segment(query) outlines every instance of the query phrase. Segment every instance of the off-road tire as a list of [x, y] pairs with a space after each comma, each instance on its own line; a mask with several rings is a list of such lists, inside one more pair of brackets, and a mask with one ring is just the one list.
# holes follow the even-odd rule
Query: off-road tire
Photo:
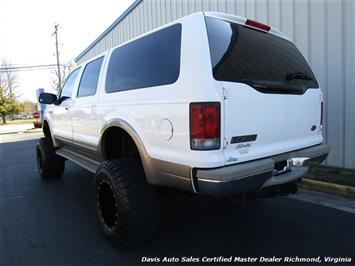
[[65, 165], [65, 159], [55, 153], [55, 151], [52, 140], [46, 137], [47, 138], [40, 138], [37, 144], [36, 149], [37, 166], [40, 177], [44, 180], [53, 179], [58, 179], [62, 177], [64, 171]]
[[119, 247], [128, 247], [140, 242], [154, 235], [157, 230], [160, 210], [159, 196], [155, 188], [147, 183], [142, 166], [140, 161], [136, 159], [114, 159], [103, 162], [99, 167], [96, 173], [94, 182], [93, 197], [97, 217], [103, 232], [109, 243]]

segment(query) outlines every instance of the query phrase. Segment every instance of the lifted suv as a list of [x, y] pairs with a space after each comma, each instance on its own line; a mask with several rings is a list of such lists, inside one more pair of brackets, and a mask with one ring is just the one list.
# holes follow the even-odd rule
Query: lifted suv
[[196, 194], [242, 197], [274, 196], [297, 191], [295, 184], [307, 171], [309, 161], [322, 162], [331, 148], [323, 143], [322, 130], [323, 103], [321, 91], [315, 76], [307, 62], [293, 43], [277, 30], [257, 22], [226, 14], [206, 12], [193, 14], [175, 21], [112, 49], [77, 67], [67, 79], [59, 95], [45, 93], [40, 95], [39, 102], [51, 105], [45, 111], [43, 128], [45, 137], [38, 142], [37, 151], [39, 173], [43, 179], [60, 178], [64, 172], [65, 159], [69, 159], [95, 174], [93, 195], [98, 219], [104, 234], [110, 242], [123, 246], [131, 245], [154, 234], [159, 216], [159, 199], [156, 187], [168, 187]]

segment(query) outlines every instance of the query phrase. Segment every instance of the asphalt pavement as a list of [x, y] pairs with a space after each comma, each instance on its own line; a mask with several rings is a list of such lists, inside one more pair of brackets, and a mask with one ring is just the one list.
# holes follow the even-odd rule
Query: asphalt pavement
[[142, 257], [151, 258], [175, 257], [232, 256], [237, 257], [284, 256], [315, 257], [351, 257], [355, 260], [355, 214], [319, 205], [293, 198], [285, 197], [258, 200], [250, 205], [239, 206], [225, 200], [206, 197], [180, 197], [176, 200], [163, 202], [160, 231], [155, 238], [129, 249], [121, 250], [107, 244], [97, 223], [92, 204], [92, 174], [70, 162], [66, 162], [66, 170], [62, 180], [43, 181], [39, 178], [35, 163], [35, 138], [41, 137], [40, 132], [1, 136], [0, 145], [0, 265], [136, 265], [141, 263]]

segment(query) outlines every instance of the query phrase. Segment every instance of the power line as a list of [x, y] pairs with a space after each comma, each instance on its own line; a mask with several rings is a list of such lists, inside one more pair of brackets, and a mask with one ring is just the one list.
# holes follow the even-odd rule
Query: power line
[[12, 66], [4, 67], [0, 67], [0, 71], [9, 71], [25, 69], [39, 68], [46, 67], [55, 67], [58, 65], [54, 64], [45, 64], [41, 65], [37, 65], [21, 66]]
[[[18, 71], [35, 70], [50, 69], [58, 67], [58, 65], [56, 64], [42, 64], [40, 65], [36, 65], [20, 66], [16, 66], [12, 65], [5, 67], [0, 67], [0, 72], [14, 71]], [[67, 68], [72, 68], [66, 65], [60, 65], [60, 67]]]
[[[39, 71], [46, 71], [44, 70], [49, 71], [54, 69], [57, 67], [46, 67], [42, 68], [37, 68], [25, 69], [13, 70], [10, 72], [24, 72]], [[0, 73], [3, 73], [7, 71], [1, 71], [0, 69]]]

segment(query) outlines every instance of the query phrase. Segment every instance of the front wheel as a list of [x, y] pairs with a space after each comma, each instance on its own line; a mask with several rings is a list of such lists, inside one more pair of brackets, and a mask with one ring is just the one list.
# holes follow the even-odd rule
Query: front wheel
[[93, 197], [97, 215], [100, 225], [105, 236], [110, 243], [122, 247], [127, 247], [142, 241], [154, 235], [158, 228], [159, 210], [159, 198], [156, 189], [148, 184], [145, 178], [142, 166], [139, 160], [131, 159], [115, 159], [103, 162], [99, 167], [95, 176]]
[[37, 166], [40, 177], [45, 180], [52, 179], [57, 179], [62, 177], [64, 170], [65, 164], [65, 160], [61, 157], [55, 153], [55, 150], [51, 138], [40, 138], [37, 144], [36, 148], [36, 152]]

